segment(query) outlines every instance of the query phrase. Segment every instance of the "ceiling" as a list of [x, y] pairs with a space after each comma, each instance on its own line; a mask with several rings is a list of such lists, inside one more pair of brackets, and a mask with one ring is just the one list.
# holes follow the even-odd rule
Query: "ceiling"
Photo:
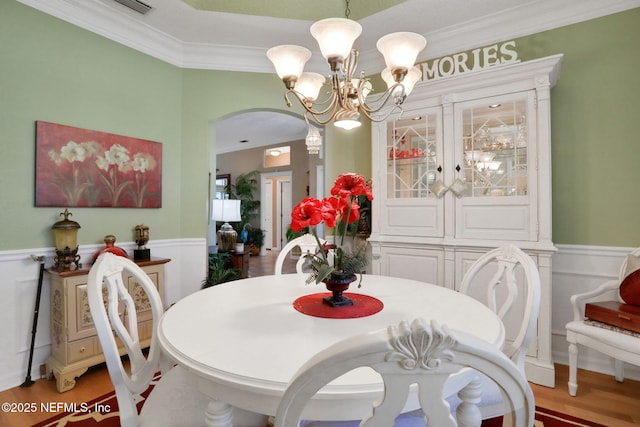
[[[299, 44], [312, 50], [313, 55], [306, 69], [326, 74], [327, 68], [314, 40], [309, 33], [309, 26], [314, 21], [325, 17], [345, 17], [345, 0], [128, 0], [134, 3], [141, 2], [152, 8], [145, 14], [141, 14], [113, 0], [16, 0], [27, 5], [174, 65], [186, 68], [274, 73], [273, 67], [265, 55], [267, 49], [277, 44]], [[417, 61], [424, 60], [539, 32], [640, 6], [639, 0], [349, 0], [350, 19], [358, 20], [364, 31], [354, 46], [361, 52], [359, 69], [373, 75], [385, 66], [375, 47], [376, 40], [385, 34], [397, 31], [413, 31], [424, 35], [429, 43]], [[248, 112], [217, 122], [217, 152], [227, 152], [250, 147], [302, 139], [306, 136], [307, 128], [299, 118], [274, 112]], [[239, 140], [250, 140], [242, 145]]]
[[305, 138], [308, 132], [308, 125], [300, 117], [272, 111], [250, 111], [231, 116], [219, 121], [216, 126], [216, 153], [221, 154], [255, 147], [266, 146], [300, 140]]

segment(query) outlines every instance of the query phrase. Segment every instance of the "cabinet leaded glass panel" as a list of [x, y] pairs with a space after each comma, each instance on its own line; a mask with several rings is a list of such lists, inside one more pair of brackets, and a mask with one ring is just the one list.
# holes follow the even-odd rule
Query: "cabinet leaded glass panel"
[[437, 147], [439, 114], [423, 114], [408, 118], [402, 117], [389, 122], [387, 140], [386, 154], [387, 158], [387, 195], [388, 199], [407, 198], [420, 198], [435, 197], [430, 189], [432, 185], [438, 178], [438, 153]]
[[463, 129], [463, 167], [466, 184], [465, 197], [500, 196], [519, 196], [526, 195], [528, 186], [527, 131], [527, 99], [473, 106], [462, 111]]

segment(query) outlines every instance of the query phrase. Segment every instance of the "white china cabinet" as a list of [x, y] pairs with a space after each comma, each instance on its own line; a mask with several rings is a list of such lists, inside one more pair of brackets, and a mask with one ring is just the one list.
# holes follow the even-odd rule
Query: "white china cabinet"
[[516, 244], [534, 258], [539, 268], [542, 285], [542, 299], [537, 333], [527, 359], [527, 375], [532, 382], [554, 387], [554, 371], [551, 353], [551, 259], [555, 250], [551, 234], [550, 93], [559, 76], [562, 54], [417, 84], [403, 106], [404, 113], [392, 115], [385, 121], [372, 124], [374, 200], [371, 242], [372, 250], [372, 273], [419, 280], [457, 289], [467, 268], [481, 255], [489, 250], [507, 243]]

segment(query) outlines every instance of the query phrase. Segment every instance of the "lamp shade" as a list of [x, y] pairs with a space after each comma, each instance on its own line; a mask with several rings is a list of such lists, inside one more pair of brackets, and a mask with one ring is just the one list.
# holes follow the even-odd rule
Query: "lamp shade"
[[393, 70], [399, 68], [410, 69], [414, 65], [418, 55], [425, 47], [427, 43], [425, 38], [417, 33], [407, 32], [396, 32], [384, 36], [378, 40], [377, 47], [384, 57], [386, 66]]
[[342, 18], [328, 18], [316, 22], [309, 28], [312, 35], [318, 42], [321, 52], [325, 59], [336, 58], [347, 58], [350, 54], [354, 42], [360, 35], [362, 31], [361, 25], [355, 21]]
[[[410, 68], [402, 83], [404, 87], [404, 93], [407, 97], [412, 91], [415, 84], [422, 77], [422, 73], [420, 69], [414, 66]], [[381, 73], [381, 77], [386, 83], [389, 90], [396, 82], [390, 68], [385, 68]], [[399, 95], [401, 90], [398, 86], [393, 93], [395, 95]]]
[[334, 123], [334, 126], [347, 130], [350, 130], [357, 127], [361, 126], [360, 118], [360, 114], [355, 110], [345, 109], [341, 109], [336, 115]]
[[309, 125], [309, 130], [305, 140], [305, 143], [308, 150], [309, 154], [319, 154], [320, 148], [322, 144], [322, 138], [319, 131], [315, 126]]
[[294, 45], [280, 45], [269, 49], [266, 54], [273, 64], [278, 75], [282, 79], [292, 77], [299, 78], [303, 71], [305, 65], [311, 56], [311, 52], [307, 49], [303, 47]]
[[236, 222], [241, 221], [240, 207], [241, 201], [233, 199], [226, 199], [222, 200], [218, 199], [214, 199], [212, 202], [212, 215], [211, 219], [215, 221], [226, 222]]
[[308, 72], [303, 72], [299, 78], [296, 84], [295, 89], [306, 99], [314, 102], [317, 98], [320, 90], [325, 83], [327, 79], [322, 75], [318, 73]]

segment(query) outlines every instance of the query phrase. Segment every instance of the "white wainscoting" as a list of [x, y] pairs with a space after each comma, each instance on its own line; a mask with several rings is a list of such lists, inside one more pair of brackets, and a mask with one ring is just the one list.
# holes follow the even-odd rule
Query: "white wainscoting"
[[[0, 288], [0, 333], [0, 391], [20, 385], [26, 377], [39, 272], [39, 263], [32, 260], [30, 254], [46, 256], [45, 268], [51, 267], [54, 248], [38, 248], [24, 250], [0, 251], [0, 272], [2, 272], [2, 281]], [[165, 265], [165, 301], [167, 306], [200, 289], [201, 282], [206, 277], [207, 261], [207, 252], [206, 239], [174, 239], [170, 240], [154, 240], [149, 243], [152, 257], [163, 258], [171, 258], [171, 262]], [[40, 378], [39, 369], [50, 354], [50, 288], [48, 276], [45, 272], [43, 283], [31, 376], [34, 380]], [[96, 252], [104, 245], [80, 245], [81, 262], [89, 263]], [[116, 243], [132, 256], [135, 243], [131, 242], [121, 243]]]
[[[552, 351], [555, 363], [568, 365], [568, 348], [565, 325], [572, 320], [573, 314], [570, 302], [571, 295], [593, 289], [606, 281], [618, 278], [620, 267], [626, 255], [635, 248], [591, 246], [563, 245], [557, 245], [558, 251], [553, 257], [552, 280], [553, 285], [552, 338]], [[614, 365], [612, 359], [599, 353], [580, 346], [579, 353], [578, 367], [585, 369], [614, 375]], [[640, 367], [625, 364], [625, 377], [640, 380]], [[566, 387], [566, 384], [556, 384], [556, 387]], [[578, 374], [578, 384], [581, 378]]]
[[[0, 288], [0, 324], [4, 325], [0, 330], [0, 391], [20, 385], [24, 381], [27, 367], [39, 268], [39, 264], [31, 260], [30, 255], [45, 255], [47, 259], [45, 264], [48, 268], [52, 263], [53, 248], [0, 251], [0, 269], [3, 278]], [[590, 246], [558, 245], [558, 250], [553, 259], [553, 289], [552, 350], [555, 363], [568, 364], [568, 356], [565, 325], [573, 317], [569, 301], [570, 295], [595, 288], [602, 282], [617, 277], [621, 263], [632, 248]], [[165, 302], [169, 305], [198, 290], [206, 274], [206, 239], [176, 239], [172, 240], [154, 240], [149, 244], [153, 256], [173, 259], [166, 265]], [[46, 274], [44, 278], [32, 372], [32, 379], [39, 379], [39, 368], [50, 354], [50, 303], [48, 278]], [[606, 356], [580, 348], [579, 367], [613, 375], [613, 362]], [[102, 245], [83, 246], [79, 249], [83, 260], [87, 263]], [[626, 377], [640, 380], [640, 368], [626, 365]], [[135, 243], [117, 243], [131, 254]], [[566, 387], [566, 384], [557, 384], [556, 387]]]

